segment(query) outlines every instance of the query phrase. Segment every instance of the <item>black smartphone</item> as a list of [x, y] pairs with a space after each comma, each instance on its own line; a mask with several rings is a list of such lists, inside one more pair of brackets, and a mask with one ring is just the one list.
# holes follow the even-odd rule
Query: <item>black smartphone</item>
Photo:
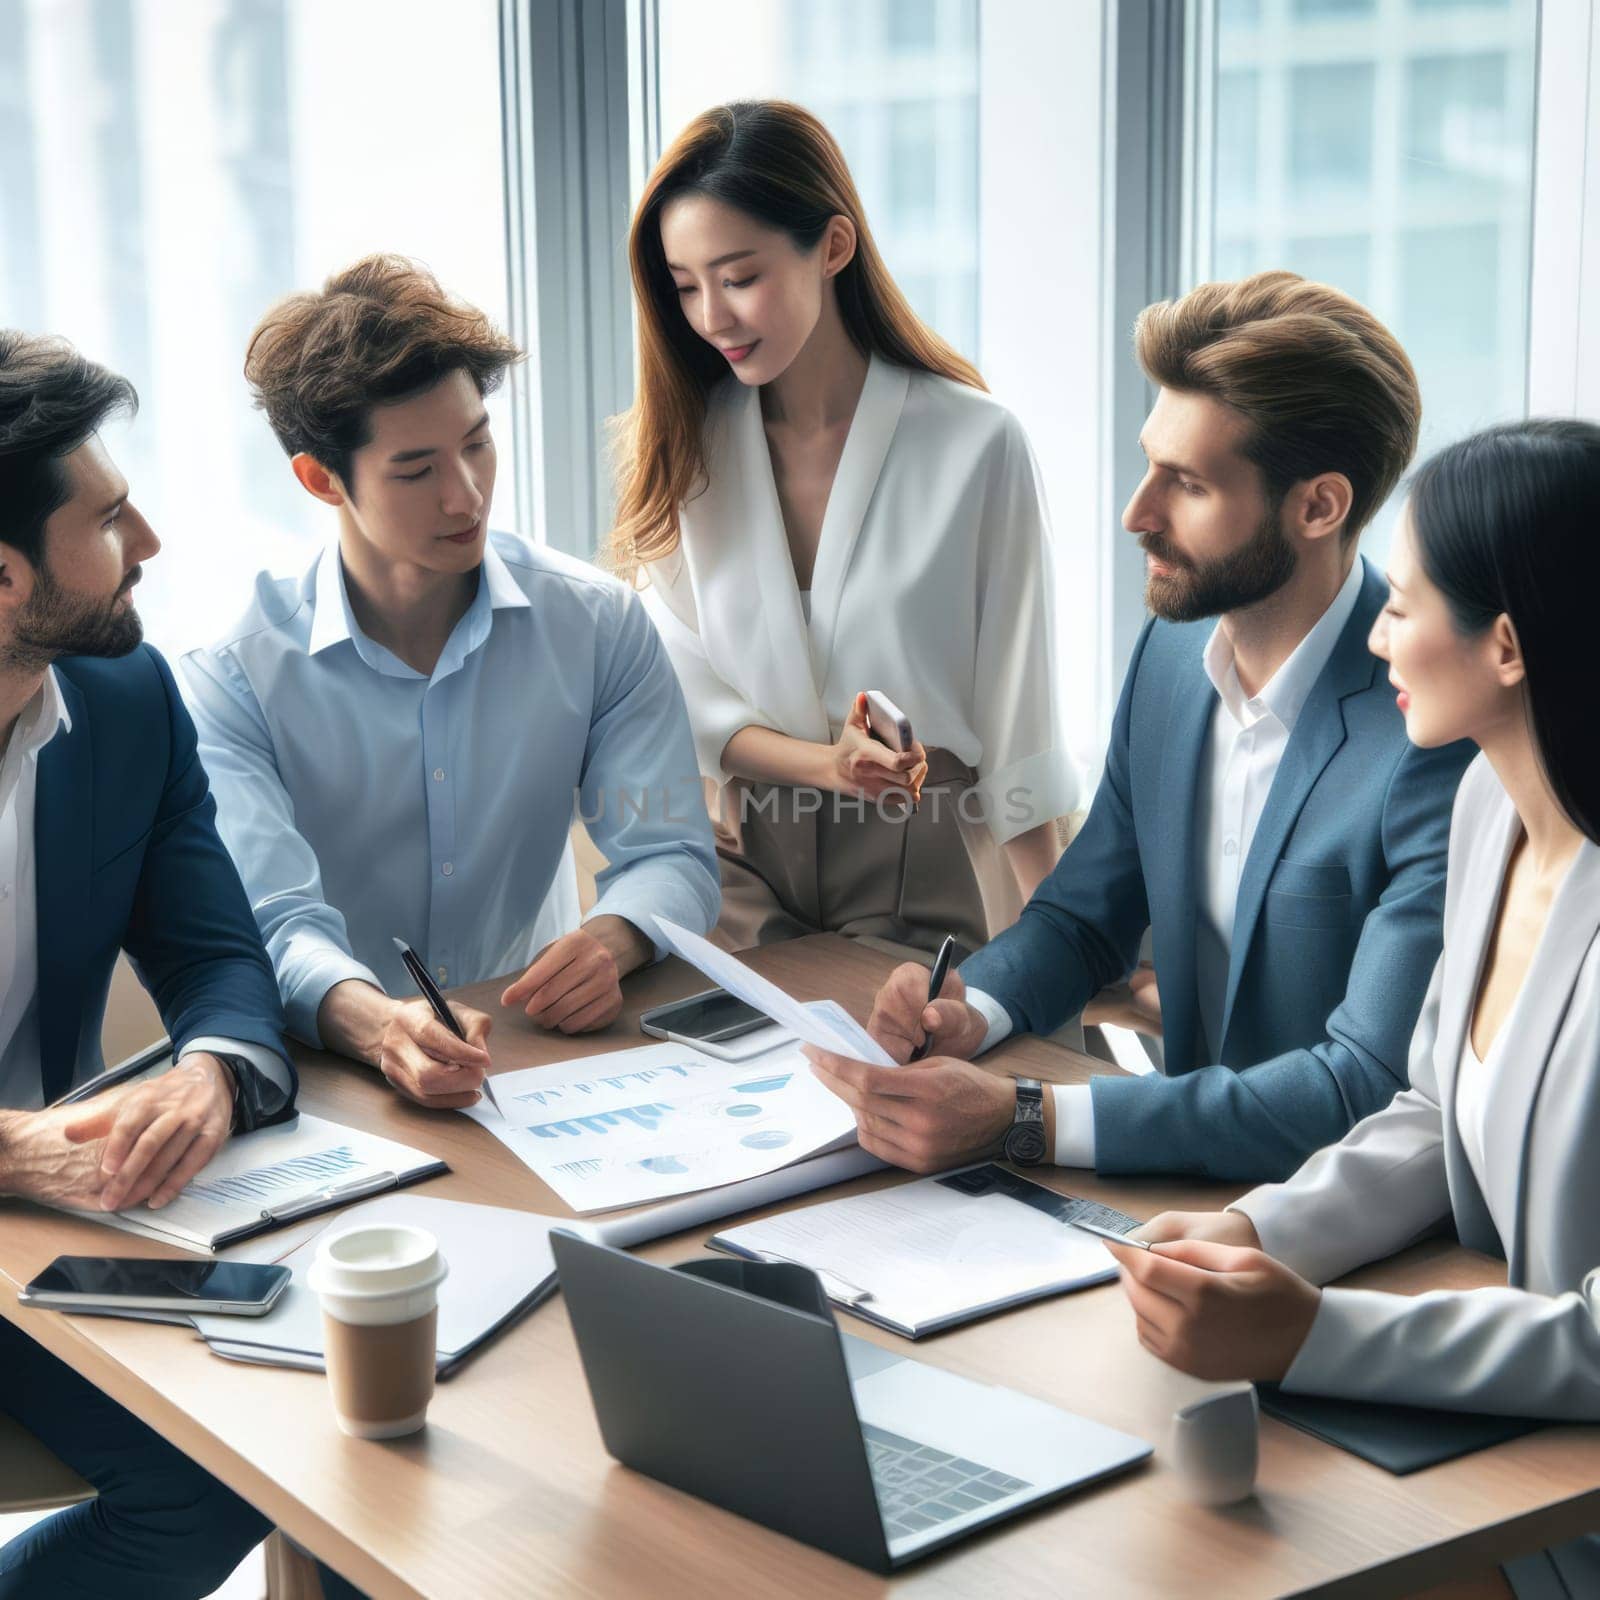
[[650, 1036], [692, 1044], [716, 1046], [771, 1026], [771, 1018], [719, 987], [699, 993], [682, 1000], [650, 1009], [640, 1015], [640, 1030]]
[[64, 1311], [113, 1313], [133, 1310], [259, 1316], [269, 1311], [292, 1278], [287, 1266], [200, 1260], [62, 1256], [37, 1275], [18, 1296], [19, 1303]]

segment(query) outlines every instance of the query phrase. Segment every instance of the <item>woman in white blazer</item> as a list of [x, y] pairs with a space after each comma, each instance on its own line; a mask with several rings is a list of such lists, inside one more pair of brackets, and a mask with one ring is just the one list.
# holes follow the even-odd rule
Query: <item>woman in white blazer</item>
[[[638, 397], [619, 423], [619, 508], [608, 555], [616, 570], [637, 579], [684, 688], [703, 773], [712, 783], [725, 899], [720, 935], [733, 948], [825, 929], [931, 951], [948, 931], [972, 949], [1010, 922], [1058, 856], [1053, 822], [1076, 804], [1077, 779], [1059, 737], [1051, 647], [1049, 537], [1035, 462], [1018, 421], [985, 393], [978, 371], [919, 321], [881, 263], [839, 147], [815, 117], [782, 101], [723, 105], [696, 118], [664, 154], [641, 196], [629, 240], [639, 328]], [[902, 754], [870, 736], [862, 691], [881, 690], [909, 719], [915, 742]]]
[[[1459, 788], [1452, 821], [1443, 948], [1411, 1045], [1410, 1087], [1283, 1183], [1256, 1188], [1223, 1214], [1162, 1214], [1142, 1231], [1160, 1243], [1150, 1254], [1118, 1248], [1142, 1343], [1171, 1364], [1204, 1377], [1274, 1380], [1302, 1392], [1562, 1420], [1600, 1420], [1600, 767], [1593, 728], [1595, 600], [1600, 593], [1600, 427], [1579, 421], [1538, 421], [1496, 428], [1446, 449], [1419, 471], [1391, 560], [1392, 602], [1375, 627], [1371, 647], [1389, 662], [1411, 739], [1424, 747], [1468, 737], [1482, 748]], [[1509, 1287], [1408, 1296], [1316, 1287], [1452, 1222], [1464, 1245], [1506, 1257]], [[1600, 1536], [1509, 1564], [1505, 1575], [1517, 1595], [1600, 1595]]]

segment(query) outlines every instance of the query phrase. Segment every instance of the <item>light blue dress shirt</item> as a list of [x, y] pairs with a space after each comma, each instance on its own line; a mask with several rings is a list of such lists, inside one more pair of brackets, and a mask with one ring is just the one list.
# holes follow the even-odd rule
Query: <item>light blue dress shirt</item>
[[653, 937], [652, 913], [707, 932], [717, 920], [720, 899], [714, 849], [683, 698], [666, 653], [635, 595], [587, 564], [499, 533], [491, 535], [475, 597], [427, 677], [361, 632], [352, 613], [336, 545], [325, 549], [298, 580], [258, 576], [253, 604], [218, 644], [183, 658], [182, 681], [218, 805], [218, 827], [239, 868], [280, 985], [291, 1034], [318, 1045], [317, 1011], [329, 988], [361, 978], [399, 997], [413, 993], [392, 938], [409, 942], [443, 985], [464, 984], [523, 969], [547, 940], [578, 924], [568, 840], [575, 809], [607, 862], [590, 916], [619, 915]]

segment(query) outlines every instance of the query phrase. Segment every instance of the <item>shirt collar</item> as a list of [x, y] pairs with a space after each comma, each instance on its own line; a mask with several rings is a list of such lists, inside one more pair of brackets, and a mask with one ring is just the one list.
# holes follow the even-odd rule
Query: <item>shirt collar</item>
[[8, 771], [18, 770], [22, 762], [36, 760], [40, 751], [54, 739], [59, 731], [71, 731], [71, 717], [55, 669], [46, 668], [40, 687], [20, 712], [6, 747], [0, 751], [0, 760]]
[[[402, 664], [363, 633], [352, 613], [337, 540], [320, 552], [315, 581], [315, 604], [307, 652], [313, 655], [345, 641], [352, 642], [366, 664], [384, 672]], [[485, 544], [480, 582], [473, 601], [452, 634], [445, 656], [456, 656], [455, 664], [482, 646], [488, 636], [493, 611], [513, 607], [528, 607], [531, 602], [494, 546], [492, 533]], [[445, 664], [442, 656], [437, 676]]]
[[1365, 567], [1359, 555], [1329, 606], [1271, 678], [1253, 697], [1246, 697], [1239, 682], [1232, 643], [1220, 623], [1214, 630], [1204, 653], [1204, 670], [1227, 710], [1240, 726], [1248, 726], [1269, 713], [1287, 730], [1292, 730], [1312, 689], [1327, 663], [1359, 599]]
[[19, 718], [17, 732], [24, 734], [20, 748], [25, 755], [35, 755], [61, 731], [71, 732], [71, 717], [55, 671], [53, 667], [46, 669], [40, 689]]

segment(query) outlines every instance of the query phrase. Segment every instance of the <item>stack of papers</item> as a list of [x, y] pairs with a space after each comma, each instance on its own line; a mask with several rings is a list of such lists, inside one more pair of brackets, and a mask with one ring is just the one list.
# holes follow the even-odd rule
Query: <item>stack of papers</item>
[[712, 1246], [750, 1259], [792, 1262], [815, 1270], [831, 1300], [851, 1313], [913, 1339], [1043, 1297], [1107, 1281], [1117, 1276], [1118, 1266], [1099, 1240], [1067, 1225], [1073, 1215], [1121, 1233], [1138, 1226], [1137, 1220], [1090, 1201], [1061, 1195], [992, 1163], [867, 1194], [821, 1203], [725, 1231], [709, 1240]]
[[501, 1115], [482, 1103], [467, 1112], [502, 1141], [579, 1214], [595, 1214], [749, 1179], [855, 1141], [855, 1121], [848, 1107], [818, 1082], [806, 1060], [793, 1045], [741, 1062], [719, 1061], [678, 1043], [669, 1042], [495, 1076]]
[[[464, 1111], [509, 1147], [577, 1213], [587, 1215], [746, 1182], [856, 1143], [856, 1126], [849, 1107], [820, 1083], [794, 1043], [736, 1063], [715, 1058], [672, 1042], [495, 1075], [499, 1112], [483, 1102]], [[680, 958], [808, 1044], [882, 1065], [895, 1064], [858, 1023], [833, 1001], [803, 1004], [702, 938], [662, 918], [655, 919], [661, 938]], [[853, 1176], [875, 1164], [863, 1154], [841, 1176]]]
[[[434, 1235], [450, 1271], [439, 1291], [437, 1375], [447, 1378], [466, 1357], [553, 1291], [557, 1277], [548, 1238], [551, 1227], [573, 1225], [548, 1216], [414, 1195], [388, 1195], [352, 1208], [320, 1228], [281, 1261], [292, 1270], [292, 1280], [270, 1312], [259, 1318], [195, 1314], [190, 1320], [214, 1353], [237, 1361], [323, 1370], [326, 1359], [320, 1300], [304, 1281], [322, 1237], [328, 1232], [366, 1224], [397, 1224], [423, 1228]], [[229, 1260], [266, 1262], [276, 1259], [270, 1249], [259, 1245], [230, 1255]]]

